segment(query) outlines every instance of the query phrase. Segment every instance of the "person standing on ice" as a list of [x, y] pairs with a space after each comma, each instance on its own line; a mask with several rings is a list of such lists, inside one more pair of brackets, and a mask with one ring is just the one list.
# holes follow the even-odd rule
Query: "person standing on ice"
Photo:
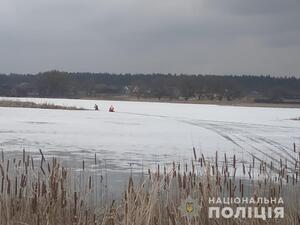
[[109, 112], [115, 112], [115, 108], [111, 105], [109, 109]]
[[97, 112], [99, 109], [97, 104], [95, 104], [94, 107], [94, 108]]

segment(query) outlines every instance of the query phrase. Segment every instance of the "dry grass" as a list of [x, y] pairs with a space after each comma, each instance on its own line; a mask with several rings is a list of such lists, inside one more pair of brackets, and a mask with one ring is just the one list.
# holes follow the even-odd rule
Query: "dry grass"
[[300, 117], [296, 117], [298, 118], [293, 118], [292, 120], [300, 121]]
[[[158, 166], [154, 172], [148, 171], [148, 175], [141, 184], [136, 184], [130, 176], [128, 180], [128, 185], [121, 198], [108, 201], [100, 197], [106, 186], [101, 176], [87, 172], [83, 161], [80, 178], [70, 170], [65, 168], [54, 158], [48, 161], [40, 150], [41, 158], [39, 163], [24, 152], [22, 159], [6, 159], [3, 153], [0, 159], [0, 224], [60, 225], [71, 224], [85, 225], [89, 224], [118, 225], [161, 225], [232, 224], [257, 225], [272, 224], [295, 225], [300, 223], [299, 200], [299, 153], [295, 153], [295, 162], [290, 163], [285, 160], [270, 163], [254, 158], [252, 162], [247, 164], [238, 161], [235, 156], [231, 157], [225, 155], [221, 157], [216, 153], [215, 159], [206, 159], [203, 154], [198, 159], [196, 150], [194, 148], [194, 158], [189, 165], [174, 164], [167, 167]], [[238, 218], [222, 219], [209, 219], [207, 213], [209, 205], [208, 201], [209, 197], [223, 197], [226, 196], [277, 197], [282, 196], [285, 200], [285, 219], [242, 219]], [[202, 202], [203, 209], [189, 221], [178, 208], [182, 201], [189, 196]], [[238, 207], [234, 203], [232, 207]]]
[[47, 109], [51, 109], [70, 110], [84, 110], [83, 108], [79, 108], [74, 106], [64, 106], [47, 103], [37, 103], [26, 101], [22, 101], [4, 100], [0, 100], [0, 107], [9, 107], [28, 108], [34, 108]]

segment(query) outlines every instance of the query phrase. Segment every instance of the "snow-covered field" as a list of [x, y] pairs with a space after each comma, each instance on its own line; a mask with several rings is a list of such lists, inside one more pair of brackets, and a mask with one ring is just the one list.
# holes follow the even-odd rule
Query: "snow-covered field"
[[[251, 161], [253, 156], [268, 161], [272, 160], [276, 162], [280, 158], [285, 158], [292, 163], [296, 157], [293, 151], [293, 142], [300, 146], [300, 121], [290, 120], [300, 116], [300, 109], [243, 107], [207, 105], [156, 103], [84, 100], [49, 99], [39, 99], [17, 98], [21, 101], [33, 101], [39, 103], [47, 102], [61, 105], [82, 107], [92, 109], [95, 103], [99, 105], [100, 111], [74, 111], [39, 109], [11, 108], [0, 108], [0, 148], [8, 152], [19, 152], [24, 148], [30, 152], [37, 152], [41, 148], [46, 154], [58, 156], [64, 162], [72, 162], [93, 159], [95, 152], [100, 160], [105, 163], [109, 169], [119, 171], [130, 169], [138, 170], [158, 163], [162, 164], [173, 161], [189, 161], [193, 156], [192, 147], [195, 146], [198, 156], [202, 153], [207, 156], [214, 156], [217, 150], [221, 156], [226, 152], [229, 156], [235, 154], [239, 160]], [[109, 113], [108, 109], [111, 104], [116, 108], [116, 113]]]

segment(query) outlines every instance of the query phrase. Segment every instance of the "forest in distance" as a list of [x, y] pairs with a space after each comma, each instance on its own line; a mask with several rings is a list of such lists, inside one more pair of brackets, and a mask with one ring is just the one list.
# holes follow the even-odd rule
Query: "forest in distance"
[[279, 103], [300, 104], [300, 79], [295, 77], [282, 77], [260, 76], [245, 75], [241, 76], [229, 75], [225, 76], [217, 75], [203, 75], [149, 74], [122, 74], [100, 73], [73, 73], [54, 70], [35, 74], [0, 74], [0, 96], [13, 97], [35, 97], [58, 98], [94, 98], [117, 97], [143, 99], [152, 99], [174, 101], [178, 100], [187, 101], [191, 100], [200, 101], [226, 101], [245, 100], [260, 103]]

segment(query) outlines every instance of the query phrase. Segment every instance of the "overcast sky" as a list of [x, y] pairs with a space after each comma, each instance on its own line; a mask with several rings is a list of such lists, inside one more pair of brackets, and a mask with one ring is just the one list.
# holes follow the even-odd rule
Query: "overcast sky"
[[154, 72], [171, 73], [212, 74], [250, 74], [291, 75], [300, 76], [300, 0], [294, 0], [0, 0], [0, 73], [36, 73], [40, 71], [55, 69], [69, 71], [150, 73]]

